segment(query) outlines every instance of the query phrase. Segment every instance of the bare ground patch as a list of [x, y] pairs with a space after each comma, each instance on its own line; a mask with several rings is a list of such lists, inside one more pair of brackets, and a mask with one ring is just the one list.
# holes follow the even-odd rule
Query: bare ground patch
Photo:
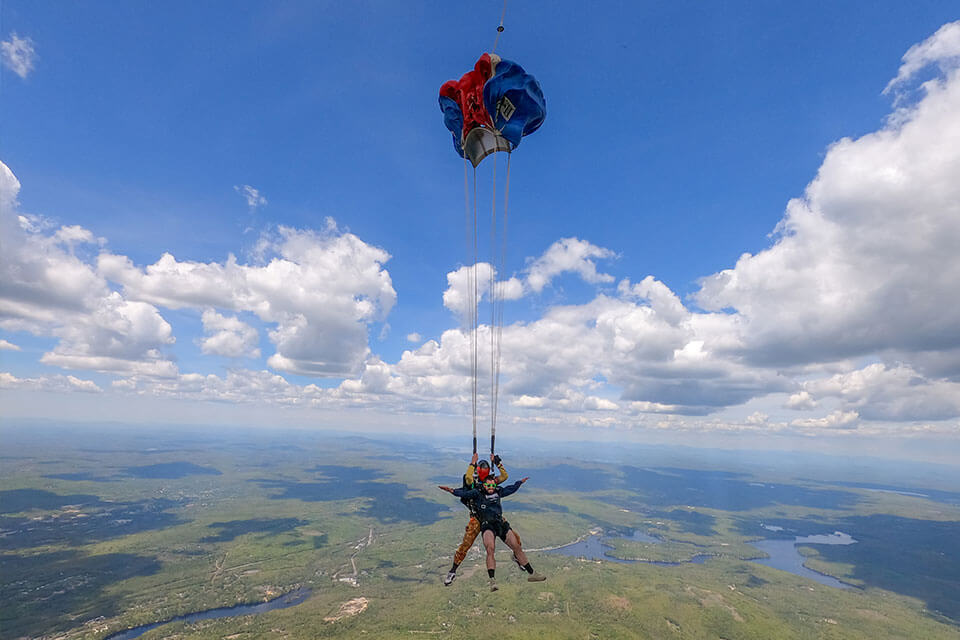
[[369, 602], [367, 598], [363, 597], [358, 597], [347, 601], [342, 604], [336, 614], [330, 616], [324, 617], [324, 622], [336, 622], [346, 617], [351, 617], [362, 613], [368, 606]]

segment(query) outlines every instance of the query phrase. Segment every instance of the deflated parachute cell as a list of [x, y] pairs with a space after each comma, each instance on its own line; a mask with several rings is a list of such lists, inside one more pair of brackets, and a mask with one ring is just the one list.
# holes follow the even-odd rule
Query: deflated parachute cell
[[444, 123], [447, 129], [451, 131], [452, 135], [454, 148], [460, 156], [464, 155], [461, 142], [463, 126], [463, 117], [462, 112], [456, 100], [444, 94], [444, 89], [451, 83], [456, 84], [451, 81], [441, 89], [441, 94], [439, 97], [440, 108], [443, 113]]
[[452, 133], [454, 146], [459, 155], [466, 157], [475, 167], [488, 155], [497, 151], [511, 151], [518, 146], [522, 136], [532, 133], [542, 124], [545, 116], [545, 101], [539, 83], [516, 63], [483, 53], [473, 69], [457, 81], [450, 80], [441, 87], [439, 101], [445, 125]]
[[521, 137], [531, 134], [539, 128], [544, 121], [546, 111], [545, 100], [540, 85], [533, 76], [525, 72], [521, 66], [509, 60], [500, 60], [496, 65], [493, 76], [485, 83], [483, 91], [484, 103], [493, 123], [493, 127], [516, 148], [520, 143]]

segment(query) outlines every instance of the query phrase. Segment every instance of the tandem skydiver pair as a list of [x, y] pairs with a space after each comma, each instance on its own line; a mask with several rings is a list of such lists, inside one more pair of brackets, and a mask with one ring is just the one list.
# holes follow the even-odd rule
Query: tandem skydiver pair
[[514, 494], [529, 478], [525, 478], [513, 484], [504, 487], [498, 486], [509, 477], [499, 457], [494, 455], [492, 459], [499, 472], [497, 476], [491, 475], [489, 464], [485, 461], [477, 462], [478, 456], [474, 453], [471, 462], [463, 476], [461, 488], [455, 489], [445, 486], [438, 487], [458, 497], [470, 512], [470, 519], [465, 529], [463, 539], [455, 554], [453, 564], [443, 581], [448, 587], [456, 577], [456, 572], [479, 533], [486, 550], [486, 564], [491, 592], [498, 589], [495, 577], [495, 538], [500, 537], [513, 552], [513, 560], [528, 574], [528, 582], [545, 581], [545, 576], [534, 571], [523, 550], [521, 540], [502, 513], [501, 498]]

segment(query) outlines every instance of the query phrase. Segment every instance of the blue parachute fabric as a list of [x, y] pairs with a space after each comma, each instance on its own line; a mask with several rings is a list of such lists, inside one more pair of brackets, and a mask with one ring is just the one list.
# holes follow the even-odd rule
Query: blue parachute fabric
[[525, 72], [520, 65], [508, 60], [502, 59], [496, 66], [494, 75], [485, 83], [483, 90], [484, 104], [493, 121], [495, 127], [515, 148], [519, 145], [521, 137], [536, 131], [544, 121], [546, 113], [545, 99], [539, 84], [533, 76]]
[[443, 114], [444, 124], [452, 134], [454, 148], [461, 157], [464, 155], [461, 144], [461, 138], [463, 126], [463, 115], [460, 107], [455, 100], [441, 95], [439, 98], [439, 104]]

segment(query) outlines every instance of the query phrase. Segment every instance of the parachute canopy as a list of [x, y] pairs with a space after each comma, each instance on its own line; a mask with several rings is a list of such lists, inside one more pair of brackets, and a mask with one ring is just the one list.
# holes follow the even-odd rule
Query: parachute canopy
[[545, 118], [545, 100], [539, 83], [519, 65], [496, 55], [484, 53], [476, 63], [473, 70], [466, 73], [459, 81], [453, 80], [444, 83], [440, 90], [439, 103], [447, 129], [451, 131], [455, 148], [459, 155], [470, 160], [474, 168], [488, 155], [497, 151], [511, 151], [520, 145], [521, 138], [537, 130]]

